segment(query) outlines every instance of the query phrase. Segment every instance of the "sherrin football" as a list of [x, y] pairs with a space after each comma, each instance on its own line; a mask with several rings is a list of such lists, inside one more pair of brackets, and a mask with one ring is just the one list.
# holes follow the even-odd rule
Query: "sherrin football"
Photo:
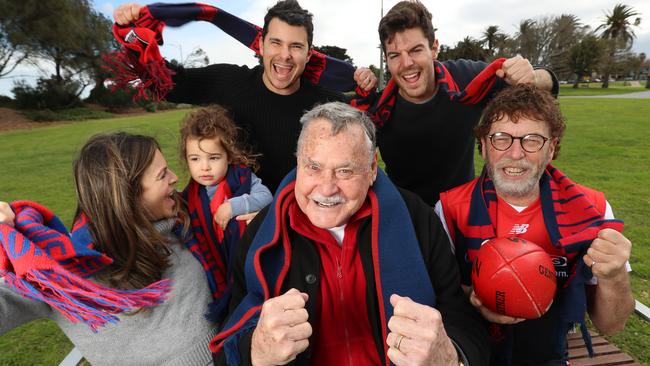
[[556, 292], [556, 273], [550, 256], [540, 247], [533, 243], [517, 237], [497, 238], [486, 241], [479, 250], [472, 267], [472, 283], [476, 294], [485, 307], [496, 313], [513, 317], [529, 319], [539, 318], [550, 308]]

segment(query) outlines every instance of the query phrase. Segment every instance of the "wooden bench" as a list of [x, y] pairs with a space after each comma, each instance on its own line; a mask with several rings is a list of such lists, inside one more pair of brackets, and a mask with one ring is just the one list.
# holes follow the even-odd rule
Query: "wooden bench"
[[[613, 365], [642, 366], [638, 362], [607, 341], [601, 336], [595, 332], [591, 332], [593, 345], [595, 354], [595, 358], [589, 358], [587, 350], [579, 333], [569, 335], [569, 357], [571, 361], [571, 366], [592, 366]], [[77, 366], [84, 359], [78, 349], [74, 348], [58, 366]], [[635, 312], [643, 319], [650, 322], [650, 309], [639, 301], [636, 301]]]
[[595, 332], [591, 332], [593, 346], [595, 357], [590, 358], [580, 333], [573, 333], [568, 336], [569, 357], [571, 366], [589, 366], [612, 365], [637, 366], [641, 366], [641, 364], [633, 358], [625, 353], [615, 346], [609, 343], [606, 339]]

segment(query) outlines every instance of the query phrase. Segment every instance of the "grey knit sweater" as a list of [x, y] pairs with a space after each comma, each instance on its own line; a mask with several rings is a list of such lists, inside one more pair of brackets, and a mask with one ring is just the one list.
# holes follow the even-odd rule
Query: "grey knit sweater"
[[85, 324], [73, 324], [56, 311], [44, 303], [27, 299], [13, 292], [0, 279], [0, 335], [18, 326], [38, 318], [48, 318], [54, 321], [93, 366], [110, 365], [133, 365], [202, 366], [211, 364], [212, 358], [207, 344], [216, 332], [216, 325], [207, 321], [204, 316], [211, 297], [205, 274], [201, 265], [187, 249], [179, 243], [178, 238], [170, 233], [173, 220], [157, 222], [156, 227], [170, 240], [173, 253], [170, 257], [171, 266], [162, 276], [171, 279], [173, 288], [167, 301], [151, 310], [133, 315], [120, 315], [120, 321], [100, 329], [98, 333], [93, 333]]

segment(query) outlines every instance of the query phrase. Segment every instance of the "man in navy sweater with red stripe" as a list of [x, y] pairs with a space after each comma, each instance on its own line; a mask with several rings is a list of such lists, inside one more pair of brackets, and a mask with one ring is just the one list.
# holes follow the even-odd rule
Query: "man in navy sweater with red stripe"
[[[231, 64], [215, 64], [198, 68], [176, 67], [172, 79], [174, 86], [165, 99], [170, 102], [202, 105], [219, 104], [230, 110], [236, 124], [247, 132], [249, 143], [262, 155], [258, 175], [273, 193], [281, 180], [295, 165], [294, 155], [296, 139], [300, 130], [299, 118], [305, 111], [320, 103], [344, 100], [343, 94], [315, 85], [304, 77], [305, 68], [312, 55], [313, 26], [312, 15], [295, 0], [283, 0], [271, 7], [265, 16], [261, 36], [254, 46], [258, 49], [264, 63], [253, 68]], [[117, 8], [114, 13], [116, 24], [127, 25], [136, 21], [147, 11], [141, 4], [125, 4]], [[359, 87], [370, 90], [376, 86], [376, 78], [368, 68], [358, 68], [353, 76]]]

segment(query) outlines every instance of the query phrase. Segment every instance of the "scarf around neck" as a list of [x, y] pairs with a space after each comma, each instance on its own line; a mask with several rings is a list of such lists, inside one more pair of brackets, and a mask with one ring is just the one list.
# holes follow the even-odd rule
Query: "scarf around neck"
[[[563, 285], [558, 283], [559, 297], [555, 296], [557, 303], [552, 306], [560, 306], [559, 319], [560, 325], [555, 336], [556, 341], [555, 348], [556, 354], [563, 354], [567, 332], [574, 323], [580, 323], [583, 339], [591, 356], [593, 354], [591, 339], [584, 318], [587, 306], [585, 290], [585, 285], [593, 276], [590, 268], [584, 264], [582, 258], [600, 230], [609, 228], [622, 232], [625, 224], [620, 220], [607, 220], [596, 208], [594, 204], [579, 188], [577, 184], [572, 181], [558, 169], [549, 164], [540, 180], [540, 198], [544, 222], [552, 244], [560, 249], [568, 259], [569, 275]], [[476, 182], [472, 192], [468, 222], [461, 232], [455, 239], [456, 245], [470, 252], [478, 250], [484, 240], [496, 238], [497, 196], [493, 182], [487, 175], [485, 168]]]
[[154, 306], [163, 303], [170, 288], [169, 280], [164, 279], [141, 289], [133, 290], [125, 290], [110, 288], [91, 281], [87, 278], [112, 264], [112, 259], [94, 249], [94, 243], [88, 228], [88, 221], [83, 213], [75, 222], [70, 234], [58, 217], [45, 207], [30, 201], [16, 201], [11, 203], [11, 207], [15, 214], [15, 227], [0, 223], [0, 275], [11, 289], [28, 298], [44, 302], [56, 310], [73, 323], [82, 322], [89, 326], [94, 332], [108, 323], [116, 323], [119, 319], [116, 314], [136, 310], [142, 307]]
[[210, 306], [209, 318], [215, 320], [221, 319], [226, 308], [230, 297], [230, 279], [232, 254], [242, 235], [246, 226], [245, 222], [231, 219], [224, 231], [215, 221], [213, 217], [219, 206], [230, 198], [250, 193], [252, 177], [252, 169], [242, 165], [230, 164], [226, 176], [219, 184], [212, 200], [208, 196], [206, 188], [191, 179], [184, 191], [183, 195], [187, 202], [191, 220], [191, 224], [195, 239], [188, 247], [204, 267], [214, 301]]
[[[389, 299], [392, 293], [410, 297], [413, 301], [430, 306], [435, 306], [435, 294], [421, 252], [409, 212], [399, 192], [380, 169], [376, 181], [369, 191], [368, 196], [372, 208], [371, 221], [372, 228], [371, 241], [373, 264], [380, 312], [382, 339], [386, 338], [388, 331], [387, 324], [394, 311]], [[291, 203], [295, 201], [294, 189], [296, 173], [295, 168], [283, 180], [246, 256], [245, 269], [247, 294], [232, 313], [220, 332], [210, 343], [210, 347], [213, 352], [224, 352], [229, 365], [236, 365], [240, 364], [238, 343], [243, 333], [255, 327], [259, 318], [263, 302], [280, 294], [283, 282], [290, 266], [291, 252], [292, 248], [286, 233], [289, 227], [287, 211]], [[384, 364], [389, 365], [390, 361], [385, 355]]]
[[[487, 97], [488, 93], [497, 79], [496, 73], [502, 66], [506, 59], [500, 58], [495, 60], [484, 69], [468, 84], [466, 88], [461, 90], [452, 75], [442, 62], [434, 60], [434, 78], [440, 92], [444, 92], [451, 101], [469, 105], [474, 105], [479, 103]], [[399, 88], [393, 76], [381, 93], [373, 92], [362, 98], [353, 99], [350, 104], [355, 107], [367, 112], [379, 128], [383, 127], [390, 119]]]
[[[171, 4], [163, 3], [156, 3], [141, 8], [139, 18], [130, 26], [113, 25], [113, 34], [117, 41], [123, 46], [122, 50], [105, 57], [107, 71], [112, 75], [111, 80], [116, 88], [126, 89], [136, 81], [136, 97], [160, 101], [173, 87], [172, 77], [173, 71], [168, 68], [157, 47], [163, 43], [162, 33], [165, 26], [179, 27], [194, 21], [205, 21], [215, 25], [260, 56], [259, 47], [262, 32], [262, 28], [237, 17], [217, 7], [198, 3]], [[320, 85], [331, 90], [345, 92], [357, 88], [353, 78], [355, 67], [349, 63], [313, 50], [304, 71], [303, 76], [312, 83]]]

